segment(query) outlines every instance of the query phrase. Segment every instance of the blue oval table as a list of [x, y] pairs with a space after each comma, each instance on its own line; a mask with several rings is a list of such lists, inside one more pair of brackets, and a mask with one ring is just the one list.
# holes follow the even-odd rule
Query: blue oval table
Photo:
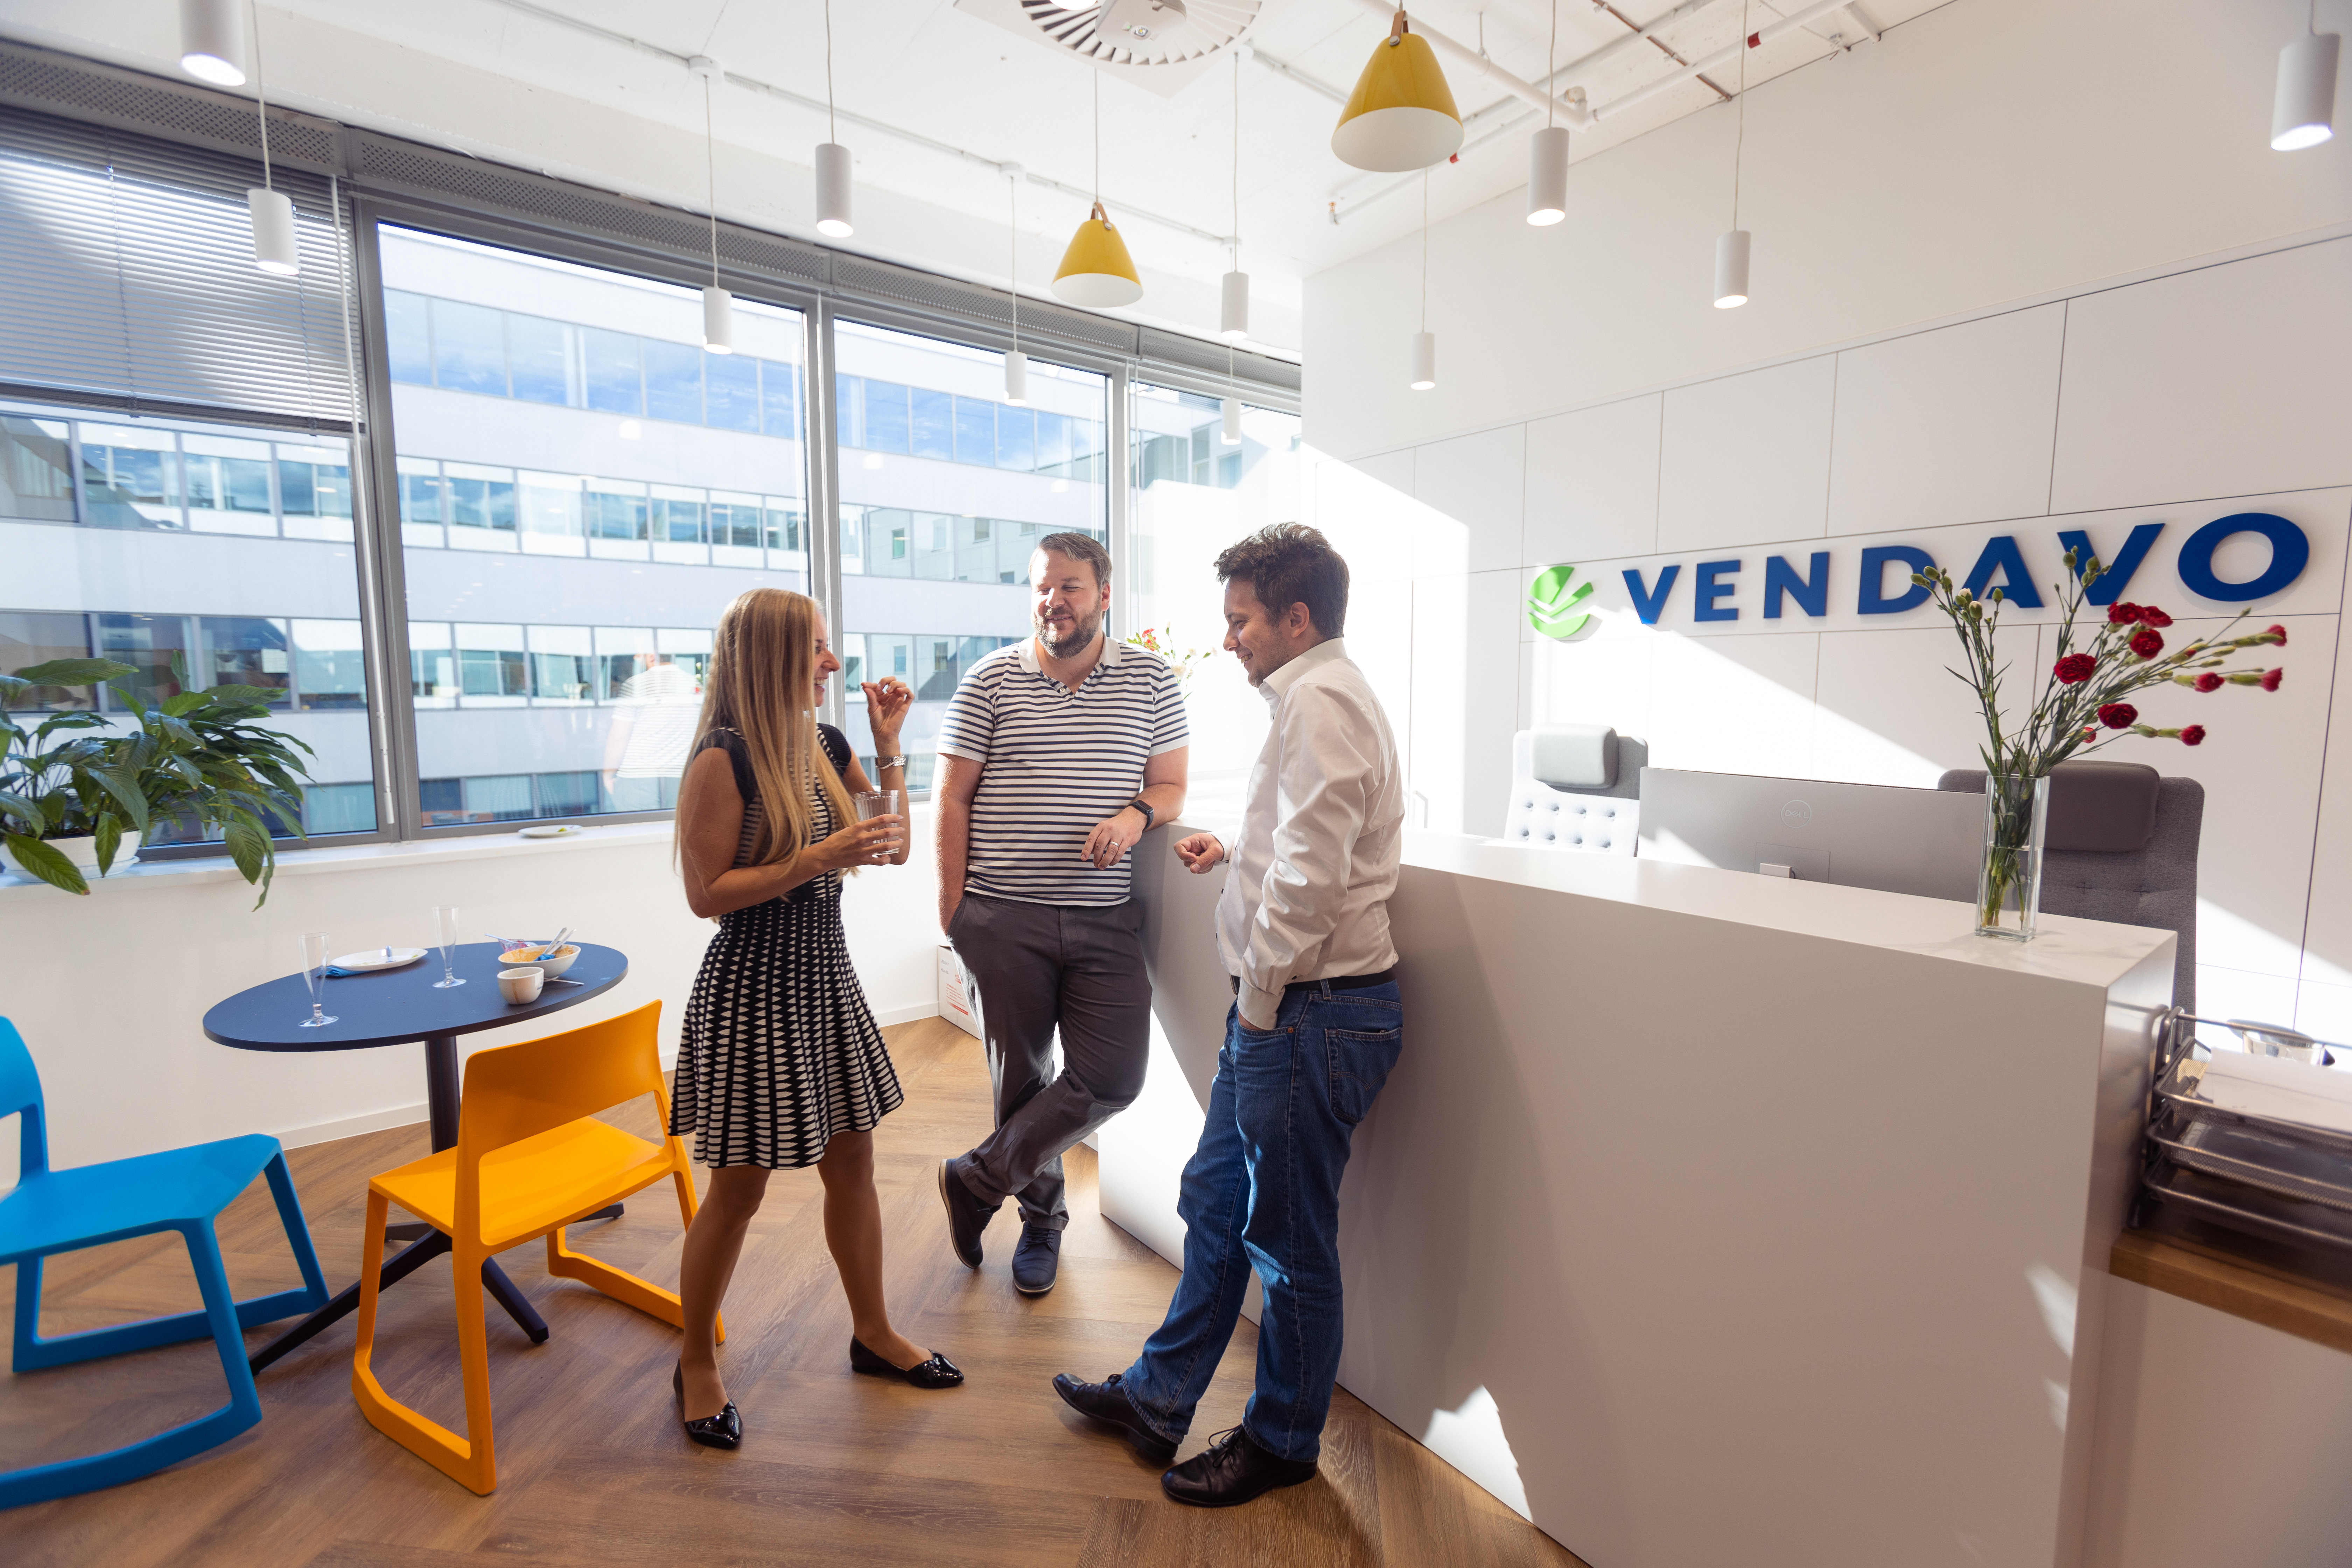
[[[312, 1012], [305, 978], [299, 973], [257, 985], [216, 1004], [204, 1017], [204, 1033], [216, 1043], [240, 1049], [304, 1053], [361, 1049], [420, 1042], [425, 1044], [431, 1146], [437, 1152], [457, 1142], [460, 1093], [458, 1036], [530, 1020], [576, 1005], [610, 990], [628, 973], [625, 955], [612, 948], [585, 943], [562, 981], [549, 983], [533, 1004], [509, 1005], [498, 986], [499, 950], [492, 942], [460, 944], [451, 966], [466, 985], [437, 990], [444, 971], [437, 950], [403, 969], [325, 980], [321, 1001], [335, 1023], [315, 1029], [300, 1026]], [[357, 1282], [249, 1358], [256, 1373], [356, 1310], [360, 1289]], [[387, 1237], [412, 1243], [382, 1266], [381, 1285], [386, 1288], [451, 1247], [448, 1237], [420, 1224], [388, 1226]], [[548, 1339], [548, 1327], [493, 1258], [482, 1264], [483, 1283], [535, 1344]], [[618, 1217], [617, 1204], [587, 1218]]]

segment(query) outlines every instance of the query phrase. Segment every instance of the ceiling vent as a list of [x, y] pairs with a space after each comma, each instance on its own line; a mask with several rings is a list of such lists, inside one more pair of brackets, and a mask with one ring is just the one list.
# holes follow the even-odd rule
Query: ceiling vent
[[1264, 0], [1107, 0], [1097, 5], [1071, 5], [1063, 0], [955, 0], [956, 8], [1002, 26], [1040, 43], [1123, 76], [1160, 94], [1171, 96], [1254, 26], [1264, 8]]

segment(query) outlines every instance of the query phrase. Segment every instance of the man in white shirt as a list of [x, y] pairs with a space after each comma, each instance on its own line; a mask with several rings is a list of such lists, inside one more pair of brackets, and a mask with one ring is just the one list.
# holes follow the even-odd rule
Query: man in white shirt
[[1170, 1498], [1200, 1506], [1231, 1506], [1314, 1476], [1343, 1336], [1338, 1235], [1339, 1191], [1354, 1129], [1370, 1110], [1402, 1048], [1402, 1007], [1385, 905], [1397, 882], [1404, 805], [1395, 743], [1379, 700], [1341, 645], [1349, 569], [1317, 530], [1285, 523], [1263, 530], [1223, 552], [1215, 566], [1225, 585], [1226, 641], [1272, 710], [1272, 728], [1249, 778], [1244, 825], [1236, 834], [1190, 836], [1175, 850], [1194, 875], [1230, 863], [1218, 910], [1219, 945], [1236, 991], [1200, 1143], [1183, 1174], [1179, 1208], [1186, 1226], [1183, 1273], [1164, 1321], [1130, 1369], [1097, 1384], [1057, 1374], [1055, 1390], [1077, 1411], [1116, 1428], [1150, 1458], [1172, 1460], [1232, 1334], [1253, 1268], [1265, 1287], [1255, 1390], [1239, 1426], [1161, 1479]]

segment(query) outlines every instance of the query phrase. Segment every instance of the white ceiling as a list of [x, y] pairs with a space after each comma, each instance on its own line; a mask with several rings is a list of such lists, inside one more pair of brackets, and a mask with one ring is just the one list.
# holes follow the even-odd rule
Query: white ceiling
[[[259, 11], [272, 100], [580, 177], [687, 206], [702, 208], [703, 89], [672, 57], [709, 53], [733, 77], [715, 102], [723, 215], [789, 228], [805, 194], [744, 188], [784, 184], [825, 133], [823, 114], [751, 84], [822, 103], [825, 96], [824, 9], [821, 0], [276, 0]], [[1040, 290], [1094, 180], [1088, 100], [1100, 82], [1103, 195], [1153, 289], [1135, 314], [1197, 331], [1214, 324], [1213, 282], [1229, 263], [1216, 237], [1234, 233], [1234, 65], [1098, 68], [1020, 30], [1017, 0], [835, 0], [832, 18], [835, 101], [862, 121], [837, 128], [855, 153], [861, 202], [878, 197], [891, 217], [848, 244], [970, 276], [1003, 276], [1008, 184], [992, 164], [1016, 161], [1034, 178], [1019, 183], [1022, 284]], [[1421, 221], [1419, 176], [1366, 175], [1339, 163], [1328, 148], [1339, 105], [1307, 82], [1344, 96], [1385, 26], [1360, 0], [1267, 0], [1245, 37], [1257, 58], [1239, 65], [1241, 266], [1252, 273], [1262, 342], [1294, 348], [1300, 279], [1407, 233]], [[1556, 62], [1564, 68], [1680, 9], [1656, 39], [1684, 61], [1706, 57], [1782, 18], [1803, 0], [1559, 0]], [[168, 74], [177, 58], [175, 0], [0, 0], [0, 32]], [[1520, 186], [1537, 110], [1452, 63], [1446, 71], [1469, 127], [1469, 150], [1430, 177], [1430, 216], [1438, 218]], [[1572, 139], [1576, 161], [1718, 102], [1738, 83], [1737, 64], [1683, 83], [1613, 117], [1610, 103], [1680, 68], [1665, 49], [1637, 41], [1566, 79], [1604, 112], [1601, 126]], [[1475, 48], [1523, 80], [1544, 78], [1551, 0], [1430, 0], [1412, 10], [1417, 22]], [[1864, 49], [1901, 46], [1862, 39], [1951, 0], [1862, 0], [1747, 53], [1748, 86], [1817, 62], [1835, 70], [1842, 41]], [[640, 163], [634, 143], [675, 148], [664, 163]], [[1173, 91], [1134, 79], [1151, 71], [1181, 73]]]

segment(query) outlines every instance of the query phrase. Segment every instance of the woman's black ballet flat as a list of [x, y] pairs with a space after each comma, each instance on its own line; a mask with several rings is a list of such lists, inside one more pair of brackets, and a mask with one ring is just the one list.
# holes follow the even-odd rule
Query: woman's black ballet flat
[[850, 1363], [855, 1373], [899, 1380], [919, 1389], [937, 1390], [960, 1386], [964, 1381], [963, 1373], [943, 1355], [936, 1352], [913, 1367], [900, 1369], [853, 1337], [850, 1351]]
[[726, 1450], [738, 1449], [741, 1440], [741, 1424], [739, 1411], [730, 1400], [717, 1415], [699, 1419], [684, 1419], [682, 1366], [674, 1369], [673, 1384], [678, 1402], [682, 1425], [687, 1436], [696, 1444]]

